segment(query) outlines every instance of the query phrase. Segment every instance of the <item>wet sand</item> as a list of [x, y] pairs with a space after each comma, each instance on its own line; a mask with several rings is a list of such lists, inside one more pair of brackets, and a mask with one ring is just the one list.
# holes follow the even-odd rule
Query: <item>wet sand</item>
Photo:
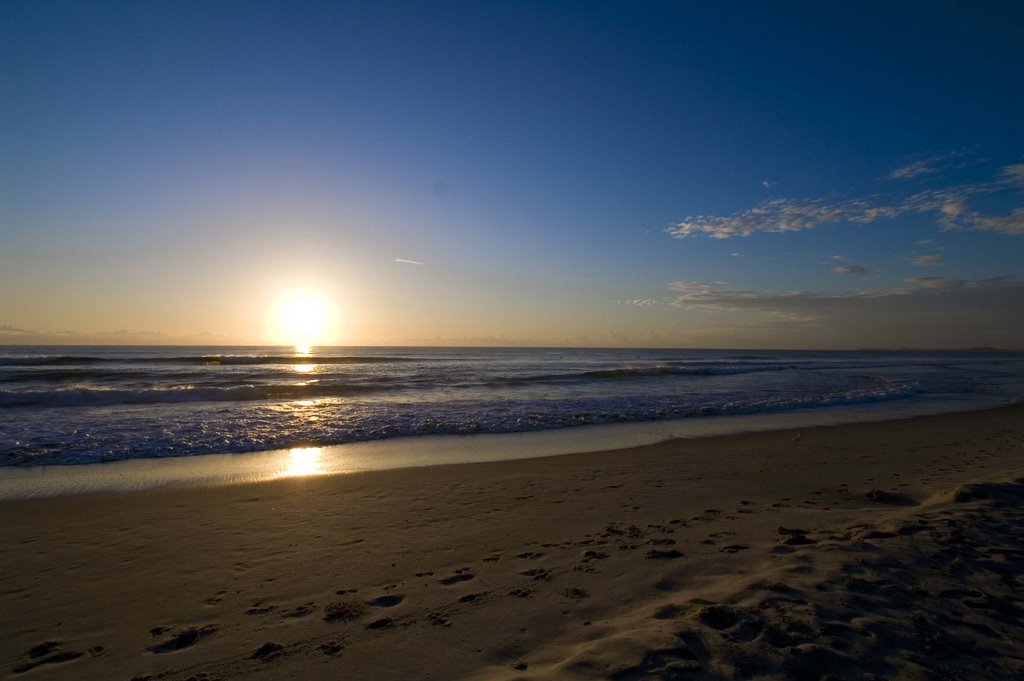
[[722, 679], [1021, 678], [1024, 669], [1024, 405], [986, 411], [810, 429], [779, 431], [670, 442], [633, 449], [547, 458], [290, 479], [224, 487], [162, 489], [0, 502], [0, 613], [0, 672], [9, 678], [198, 679], [264, 678], [357, 679]]

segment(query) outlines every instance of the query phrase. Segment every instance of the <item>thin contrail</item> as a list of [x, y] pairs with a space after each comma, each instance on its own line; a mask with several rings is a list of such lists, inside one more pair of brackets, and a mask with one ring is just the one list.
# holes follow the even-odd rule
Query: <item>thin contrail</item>
[[394, 262], [422, 266], [427, 263], [401, 258], [396, 258]]

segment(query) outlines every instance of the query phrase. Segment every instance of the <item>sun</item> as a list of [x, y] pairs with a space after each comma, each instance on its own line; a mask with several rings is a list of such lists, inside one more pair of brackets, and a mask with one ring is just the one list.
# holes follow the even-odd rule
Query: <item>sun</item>
[[277, 342], [290, 345], [305, 346], [325, 345], [333, 341], [336, 330], [336, 317], [333, 304], [323, 293], [309, 289], [295, 289], [282, 294], [275, 303], [271, 315], [272, 335]]

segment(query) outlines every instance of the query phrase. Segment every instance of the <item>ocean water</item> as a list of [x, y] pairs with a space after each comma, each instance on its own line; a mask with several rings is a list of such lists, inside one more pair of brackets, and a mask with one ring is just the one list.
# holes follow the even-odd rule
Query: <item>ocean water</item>
[[412, 436], [526, 432], [607, 424], [817, 411], [823, 413], [884, 405], [885, 415], [993, 406], [1024, 400], [1024, 353], [860, 352], [428, 348], [317, 348], [307, 353], [276, 347], [160, 347], [0, 346], [0, 466], [75, 464], [142, 458], [191, 456], [333, 445]]

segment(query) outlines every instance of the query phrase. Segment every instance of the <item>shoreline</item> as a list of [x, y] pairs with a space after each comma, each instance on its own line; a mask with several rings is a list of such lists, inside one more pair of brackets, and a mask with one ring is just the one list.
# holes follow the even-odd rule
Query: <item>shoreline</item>
[[51, 679], [104, 678], [171, 680], [198, 678], [550, 679], [649, 678], [821, 678], [1017, 678], [1024, 669], [1024, 554], [1024, 404], [988, 410], [892, 421], [804, 428], [798, 444], [793, 431], [747, 433], [579, 455], [295, 478], [222, 487], [170, 487], [119, 494], [93, 494], [0, 502], [0, 540], [7, 550], [7, 568], [0, 578], [0, 608], [13, 615], [0, 622], [0, 668], [13, 677], [37, 669]]
[[593, 453], [656, 444], [667, 441], [848, 424], [880, 422], [997, 409], [1008, 406], [964, 400], [959, 402], [913, 403], [894, 410], [891, 402], [830, 408], [753, 414], [697, 417], [673, 420], [591, 425], [538, 431], [406, 437], [342, 444], [247, 452], [128, 459], [98, 463], [0, 467], [0, 501], [104, 492], [114, 493], [169, 487], [211, 487], [272, 481], [284, 477], [319, 475], [345, 475], [370, 471], [540, 458]]

